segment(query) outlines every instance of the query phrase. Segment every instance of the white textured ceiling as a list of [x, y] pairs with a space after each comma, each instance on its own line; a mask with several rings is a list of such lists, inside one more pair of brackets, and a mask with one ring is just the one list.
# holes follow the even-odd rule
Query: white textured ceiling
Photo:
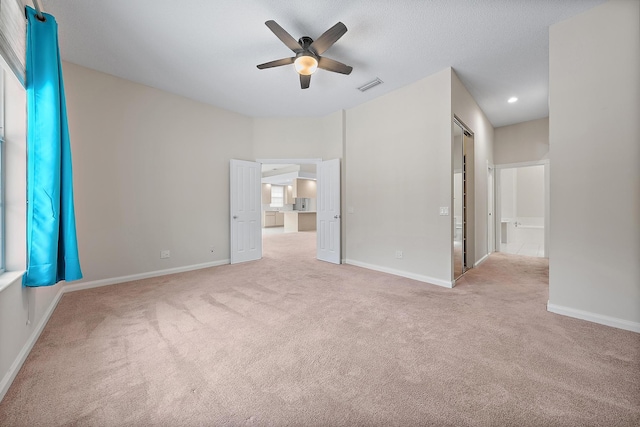
[[[43, 8], [57, 18], [62, 57], [67, 61], [250, 116], [259, 117], [295, 116], [321, 116], [357, 105], [452, 66], [495, 127], [548, 116], [548, 27], [603, 2], [599, 0], [255, 0], [42, 0]], [[298, 77], [292, 66], [258, 70], [256, 64], [294, 55], [263, 23], [272, 18], [296, 39], [305, 35], [316, 38], [339, 20], [347, 26], [348, 32], [323, 55], [354, 67], [350, 76], [319, 70], [312, 76], [310, 89], [301, 90]], [[364, 93], [355, 89], [377, 77], [385, 83]], [[506, 102], [511, 95], [520, 98], [514, 105]]]

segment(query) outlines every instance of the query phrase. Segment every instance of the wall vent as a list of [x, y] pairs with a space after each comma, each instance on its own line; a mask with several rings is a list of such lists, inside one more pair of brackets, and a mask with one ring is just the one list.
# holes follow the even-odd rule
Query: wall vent
[[378, 78], [375, 78], [375, 79], [357, 88], [362, 92], [366, 92], [365, 91], [370, 89], [384, 82]]

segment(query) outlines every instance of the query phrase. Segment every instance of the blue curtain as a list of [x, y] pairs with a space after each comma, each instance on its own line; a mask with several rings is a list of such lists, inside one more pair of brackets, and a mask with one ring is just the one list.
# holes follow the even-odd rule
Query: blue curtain
[[46, 13], [44, 22], [39, 20], [34, 9], [27, 6], [27, 58], [26, 65], [28, 126], [27, 131], [27, 272], [22, 283], [27, 286], [50, 286], [62, 280], [70, 281], [82, 278], [78, 254], [73, 195], [71, 156], [61, 64], [58, 45], [57, 24], [53, 16]]

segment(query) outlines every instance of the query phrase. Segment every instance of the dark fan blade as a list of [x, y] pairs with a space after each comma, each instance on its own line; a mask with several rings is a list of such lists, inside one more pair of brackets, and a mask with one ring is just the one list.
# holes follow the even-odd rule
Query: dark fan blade
[[270, 20], [265, 22], [265, 24], [283, 43], [293, 51], [297, 53], [302, 50], [302, 46], [285, 30], [278, 24], [274, 20]]
[[323, 53], [329, 48], [340, 38], [347, 32], [347, 27], [341, 22], [339, 22], [324, 33], [316, 40], [310, 45], [310, 49], [314, 51], [317, 55], [321, 55]]
[[301, 89], [305, 89], [309, 88], [311, 77], [311, 75], [300, 75], [300, 79]]
[[272, 61], [258, 65], [257, 66], [258, 69], [263, 69], [287, 65], [294, 63], [295, 59], [296, 58], [293, 57], [289, 58], [285, 58], [277, 60]]
[[318, 67], [322, 69], [343, 74], [349, 75], [352, 71], [353, 68], [342, 63], [325, 57], [320, 57], [318, 61]]

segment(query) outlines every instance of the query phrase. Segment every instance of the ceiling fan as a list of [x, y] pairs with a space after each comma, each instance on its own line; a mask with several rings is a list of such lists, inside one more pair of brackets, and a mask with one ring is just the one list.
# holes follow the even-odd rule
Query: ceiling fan
[[264, 23], [280, 40], [296, 54], [294, 57], [280, 59], [257, 65], [257, 69], [264, 69], [293, 64], [300, 77], [301, 88], [306, 89], [309, 87], [311, 76], [318, 68], [347, 75], [351, 73], [352, 67], [331, 59], [320, 56], [348, 31], [346, 27], [342, 22], [339, 22], [325, 32], [315, 41], [311, 38], [307, 36], [303, 36], [297, 42], [292, 36], [273, 20], [269, 20]]

